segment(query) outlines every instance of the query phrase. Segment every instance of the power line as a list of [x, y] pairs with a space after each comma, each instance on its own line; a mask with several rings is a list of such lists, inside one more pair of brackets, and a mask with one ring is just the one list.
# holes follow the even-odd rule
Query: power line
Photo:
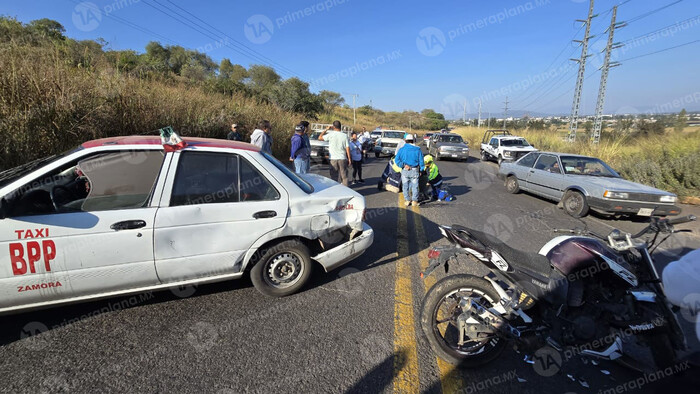
[[685, 46], [700, 42], [700, 39], [678, 45], [660, 50], [640, 55], [621, 60], [619, 61], [621, 62], [625, 62], [636, 59], [649, 56], [660, 53], [668, 51]]
[[[152, 8], [178, 22], [201, 34], [206, 37], [215, 41], [221, 41], [221, 38], [216, 35], [206, 28], [199, 25], [191, 21], [187, 18], [169, 8], [154, 0], [158, 4], [162, 7], [171, 12], [171, 13], [165, 11], [144, 0], [143, 3]], [[247, 53], [241, 49], [230, 46], [224, 39], [223, 44], [238, 53], [266, 65], [270, 65], [258, 55], [254, 53]], [[294, 73], [280, 69], [281, 74], [283, 72], [294, 77]], [[176, 17], [172, 14], [178, 15]]]
[[[565, 91], [560, 95], [556, 97], [548, 102], [538, 107], [543, 109], [545, 108], [556, 101], [560, 99], [564, 96], [571, 93], [575, 89], [568, 89]], [[600, 70], [596, 70], [591, 73], [589, 73], [586, 77], [586, 79], [588, 79], [597, 73]]]
[[670, 7], [683, 1], [684, 0], [677, 0], [673, 2], [659, 8], [640, 15], [638, 15], [638, 16], [628, 20], [627, 23], [632, 23], [640, 20], [663, 10]]
[[[299, 74], [288, 68], [277, 63], [272, 59], [260, 53], [249, 47], [243, 43], [231, 37], [221, 30], [213, 26], [177, 4], [170, 0], [165, 0], [188, 15], [197, 20], [210, 27], [214, 31], [218, 32], [225, 37], [238, 46], [244, 48], [244, 49], [253, 53], [264, 59], [267, 59], [271, 64], [275, 65], [278, 69], [285, 70], [291, 74], [298, 75]], [[157, 0], [153, 0], [157, 2]]]
[[[567, 61], [569, 56], [574, 52], [576, 48], [570, 46], [571, 41], [575, 39], [578, 34], [583, 30], [584, 26], [582, 25], [579, 29], [566, 44], [562, 50], [561, 50], [547, 67], [545, 67], [545, 72], [549, 71], [551, 68], [566, 50], [567, 48], [571, 48], [570, 52], [558, 66], [557, 64], [557, 70], [561, 64]], [[525, 102], [531, 97], [540, 89], [547, 84], [547, 80], [530, 91], [526, 90], [522, 92], [517, 96], [515, 96], [514, 101], [521, 101]], [[527, 96], [523, 97], [524, 93]]]
[[[106, 14], [104, 15], [112, 19], [121, 24], [125, 25], [134, 29], [155, 37], [167, 42], [177, 45], [177, 43], [169, 38], [152, 31], [148, 29], [135, 24], [127, 20], [112, 14]], [[76, 0], [66, 0], [75, 4], [83, 6], [89, 9], [95, 13], [101, 13], [100, 9], [92, 3], [87, 2], [83, 2]]]
[[659, 33], [667, 30], [675, 26], [678, 26], [682, 24], [696, 19], [700, 19], [700, 15], [697, 15], [693, 17], [682, 21], [680, 21], [675, 23], [645, 34], [622, 42], [623, 44], [626, 43], [637, 41], [645, 38], [653, 36]]

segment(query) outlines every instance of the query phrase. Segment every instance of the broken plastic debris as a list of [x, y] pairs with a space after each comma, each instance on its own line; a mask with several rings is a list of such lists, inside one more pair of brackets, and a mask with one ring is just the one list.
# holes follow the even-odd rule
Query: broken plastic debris
[[519, 377], [517, 377], [517, 379], [519, 383], [523, 383], [527, 382], [527, 380]]
[[569, 374], [565, 375], [568, 376], [566, 377], [573, 381], [577, 381], [576, 380], [573, 376], [574, 375]]
[[595, 360], [591, 360], [591, 363], [595, 366], [599, 365], [599, 362]]
[[535, 363], [533, 359], [532, 361], [532, 357], [531, 355], [527, 355], [524, 357], [524, 361], [529, 364], [533, 364]]
[[588, 383], [584, 380], [582, 379], [580, 379], [578, 380], [579, 384], [585, 388], [589, 388], [590, 387]]
[[610, 371], [606, 370], [601, 370], [601, 374], [602, 373], [606, 375], [610, 375], [611, 374]]

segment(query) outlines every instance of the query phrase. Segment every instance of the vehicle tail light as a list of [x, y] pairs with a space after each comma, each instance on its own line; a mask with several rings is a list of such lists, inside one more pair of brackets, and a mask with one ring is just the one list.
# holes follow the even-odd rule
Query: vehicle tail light
[[434, 259], [439, 258], [440, 254], [441, 256], [441, 251], [440, 251], [436, 249], [431, 249], [428, 253], [428, 258], [430, 259]]

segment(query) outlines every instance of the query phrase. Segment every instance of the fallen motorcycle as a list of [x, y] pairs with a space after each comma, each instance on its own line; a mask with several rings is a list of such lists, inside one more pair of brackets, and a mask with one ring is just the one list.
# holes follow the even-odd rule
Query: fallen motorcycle
[[[640, 233], [633, 235], [615, 230], [605, 237], [585, 230], [554, 230], [569, 233], [550, 240], [537, 254], [520, 251], [510, 247], [491, 235], [456, 225], [439, 227], [442, 234], [451, 245], [435, 247], [429, 251], [430, 264], [420, 277], [426, 277], [442, 265], [448, 273], [449, 263], [461, 255], [471, 256], [491, 271], [484, 278], [471, 275], [450, 275], [438, 281], [425, 295], [421, 312], [421, 326], [432, 348], [441, 359], [463, 367], [478, 367], [496, 359], [510, 341], [519, 352], [529, 355], [546, 346], [562, 352], [576, 348], [576, 355], [613, 360], [629, 357], [623, 348], [623, 339], [633, 337], [650, 349], [657, 367], [665, 367], [676, 362], [676, 352], [685, 348], [685, 337], [666, 297], [652, 257], [654, 250], [674, 232], [674, 225], [697, 220], [693, 216], [672, 219], [652, 218], [650, 224]], [[649, 242], [638, 239], [646, 234], [653, 237]]]

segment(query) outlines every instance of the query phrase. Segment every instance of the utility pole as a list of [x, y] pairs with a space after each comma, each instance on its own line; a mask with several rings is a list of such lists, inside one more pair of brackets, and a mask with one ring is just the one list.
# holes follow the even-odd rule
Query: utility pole
[[506, 125], [508, 110], [508, 106], [509, 102], [508, 100], [508, 96], [506, 96], [506, 99], [504, 103], [505, 105], [504, 110], [504, 114], [503, 129], [506, 129]]
[[583, 40], [573, 40], [576, 42], [580, 43], [582, 47], [581, 55], [580, 59], [570, 59], [579, 63], [579, 71], [574, 96], [571, 115], [568, 140], [571, 142], [575, 142], [578, 125], [578, 118], [580, 107], [583, 84], [584, 80], [586, 59], [589, 57], [588, 53], [588, 44], [591, 37], [590, 32], [592, 19], [597, 15], [593, 15], [594, 7], [594, 0], [590, 0], [590, 4], [588, 18], [585, 20], [575, 20], [585, 24], [585, 34]]
[[351, 95], [353, 98], [353, 125], [357, 124], [356, 123], [356, 97], [360, 96], [357, 94], [348, 94]]
[[467, 105], [467, 101], [466, 98], [464, 103], [463, 110], [463, 121], [466, 126], [466, 119]]
[[490, 129], [490, 123], [491, 117], [490, 112], [489, 110], [488, 114], [487, 129]]
[[479, 105], [478, 116], [478, 120], [477, 127], [480, 128], [481, 124], [481, 116], [482, 102], [480, 98], [479, 100]]
[[626, 25], [624, 22], [616, 23], [617, 6], [613, 7], [613, 12], [610, 26], [607, 30], [609, 34], [608, 41], [605, 51], [605, 56], [603, 65], [601, 69], [601, 77], [597, 103], [596, 108], [595, 121], [593, 131], [593, 143], [599, 143], [602, 129], [602, 120], [605, 98], [609, 69], [620, 65], [620, 62], [610, 62], [611, 53], [613, 49], [621, 48], [624, 45], [619, 43], [614, 43], [614, 33], [616, 28], [620, 28]]

